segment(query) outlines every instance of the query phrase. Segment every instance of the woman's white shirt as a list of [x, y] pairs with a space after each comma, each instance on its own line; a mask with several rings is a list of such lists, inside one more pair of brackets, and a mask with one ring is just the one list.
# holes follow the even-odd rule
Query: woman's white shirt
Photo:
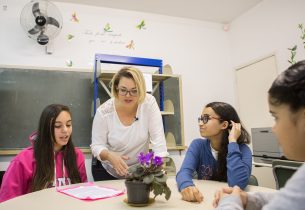
[[[93, 121], [92, 132], [92, 140], [91, 149], [94, 156], [101, 160], [99, 154], [104, 150], [108, 150], [116, 153], [119, 155], [125, 155], [130, 158], [125, 162], [129, 167], [137, 162], [137, 157], [140, 152], [147, 152], [149, 148], [149, 144], [151, 141], [152, 149], [156, 155], [163, 157], [169, 156], [168, 155], [164, 133], [162, 118], [158, 105], [154, 97], [150, 94], [146, 94], [145, 100], [138, 107], [134, 122], [129, 127], [122, 124], [117, 114], [114, 103], [114, 98], [109, 99], [98, 108]], [[108, 172], [115, 177], [120, 178], [108, 161], [102, 161], [103, 165]]]

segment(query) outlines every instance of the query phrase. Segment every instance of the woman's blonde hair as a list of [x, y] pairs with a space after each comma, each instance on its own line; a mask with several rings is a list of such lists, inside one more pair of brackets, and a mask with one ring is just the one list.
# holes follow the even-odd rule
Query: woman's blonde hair
[[137, 89], [139, 98], [138, 97], [138, 102], [139, 104], [143, 102], [145, 98], [146, 94], [146, 87], [144, 77], [141, 71], [138, 69], [134, 67], [130, 66], [131, 67], [124, 67], [115, 74], [112, 79], [110, 84], [111, 86], [112, 97], [118, 98], [118, 85], [121, 78], [123, 77], [131, 79], [134, 81]]

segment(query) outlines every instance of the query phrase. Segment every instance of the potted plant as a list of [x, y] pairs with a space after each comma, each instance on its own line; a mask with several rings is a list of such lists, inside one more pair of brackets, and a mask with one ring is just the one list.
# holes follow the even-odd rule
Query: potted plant
[[166, 185], [167, 177], [166, 173], [163, 169], [163, 161], [162, 157], [154, 156], [154, 152], [150, 152], [146, 154], [140, 153], [138, 157], [138, 163], [132, 166], [128, 169], [129, 173], [126, 178], [125, 183], [127, 190], [128, 203], [137, 204], [148, 204], [150, 191], [153, 191], [154, 195], [154, 198], [159, 195], [165, 194], [166, 201], [170, 198], [171, 194], [171, 189]]

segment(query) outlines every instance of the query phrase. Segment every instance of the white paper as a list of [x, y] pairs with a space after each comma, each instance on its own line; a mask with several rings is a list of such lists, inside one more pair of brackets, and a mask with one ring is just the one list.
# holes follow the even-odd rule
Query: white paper
[[81, 186], [76, 188], [61, 190], [62, 192], [71, 196], [76, 197], [80, 199], [97, 199], [102, 198], [111, 197], [119, 195], [123, 193], [123, 191], [107, 188], [96, 186], [92, 185], [94, 186]]
[[146, 73], [143, 74], [146, 86], [146, 92], [151, 93], [152, 93], [153, 88], [152, 85], [152, 74], [144, 74]]

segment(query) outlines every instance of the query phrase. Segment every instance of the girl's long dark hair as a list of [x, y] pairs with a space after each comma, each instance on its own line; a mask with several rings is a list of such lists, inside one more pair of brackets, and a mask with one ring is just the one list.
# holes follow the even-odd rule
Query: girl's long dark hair
[[269, 95], [269, 102], [273, 105], [278, 105], [285, 104], [289, 106], [291, 111], [294, 112], [298, 111], [300, 108], [305, 107], [305, 59], [291, 66], [277, 77], [268, 91]]
[[[222, 136], [220, 152], [219, 150], [218, 152], [217, 171], [215, 175], [213, 175], [213, 179], [215, 180], [222, 181], [227, 181], [227, 165], [226, 156], [227, 158], [229, 139], [228, 141], [229, 132], [228, 130], [224, 130]], [[230, 124], [231, 124], [231, 120], [235, 122], [236, 123], [241, 123], [240, 119], [235, 109], [230, 105], [226, 103], [222, 102], [213, 102], [206, 105], [206, 107], [208, 107], [212, 108], [215, 113], [222, 119], [221, 122], [226, 121]], [[250, 142], [250, 136], [248, 132], [246, 130], [242, 124], [241, 126], [241, 134], [237, 141], [238, 144], [244, 144], [242, 143], [249, 144]]]
[[[68, 107], [63, 105], [57, 104], [51, 104], [44, 109], [40, 117], [36, 140], [34, 142], [34, 156], [36, 163], [36, 168], [33, 176], [32, 191], [35, 191], [43, 189], [49, 186], [53, 182], [54, 178], [54, 143], [55, 139], [54, 130], [55, 121], [58, 116], [62, 111], [67, 111], [71, 116], [71, 113]], [[67, 169], [68, 175], [72, 183], [77, 183], [81, 182], [80, 174], [79, 173], [76, 162], [76, 155], [74, 146], [72, 142], [72, 134], [67, 144], [62, 149], [63, 151], [64, 163]]]

